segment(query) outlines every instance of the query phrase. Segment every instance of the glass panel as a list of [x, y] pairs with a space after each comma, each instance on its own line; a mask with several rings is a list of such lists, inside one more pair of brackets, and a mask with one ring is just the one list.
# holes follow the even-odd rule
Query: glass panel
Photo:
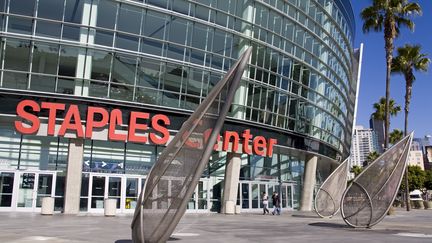
[[32, 75], [31, 77], [30, 88], [31, 90], [49, 92], [55, 92], [55, 77], [51, 76], [36, 75]]
[[138, 60], [137, 83], [138, 86], [141, 86], [154, 88], [158, 88], [160, 69], [160, 64], [157, 62], [151, 60], [147, 60], [143, 58], [139, 58]]
[[64, 25], [63, 29], [63, 33], [62, 38], [66, 40], [79, 41], [80, 37], [80, 28], [76, 26], [74, 26]]
[[116, 45], [114, 45], [118, 48], [125, 49], [133, 51], [138, 51], [138, 45], [139, 39], [138, 37], [130, 36], [131, 35], [118, 34], [116, 40]]
[[52, 187], [52, 183], [53, 175], [49, 174], [39, 174], [38, 185], [37, 196], [36, 207], [41, 207], [43, 197], [51, 197]]
[[281, 200], [282, 198], [281, 203], [282, 203], [281, 206], [283, 208], [287, 207], [287, 186], [284, 186], [284, 184], [281, 188]]
[[22, 141], [21, 154], [20, 169], [34, 169], [47, 170], [50, 163], [55, 163], [57, 156], [57, 151], [58, 139], [54, 137], [45, 137], [28, 135], [24, 135]]
[[97, 17], [97, 26], [109, 29], [114, 29], [115, 19], [116, 14], [117, 10], [117, 5], [115, 2], [111, 1], [99, 1], [98, 6], [98, 12], [104, 14], [98, 14]]
[[94, 140], [93, 143], [92, 159], [91, 164], [92, 171], [107, 173], [123, 173], [125, 147], [124, 143], [119, 142], [99, 141]]
[[0, 124], [0, 169], [13, 170], [17, 169], [19, 154], [21, 135], [17, 133], [11, 124], [13, 124], [13, 120], [5, 119], [7, 118], [2, 117]]
[[92, 179], [92, 193], [91, 208], [97, 208], [101, 209], [104, 208], [104, 203], [105, 183], [105, 177], [101, 176], [93, 176]]
[[259, 198], [260, 196], [258, 186], [257, 184], [252, 184], [252, 208], [259, 208]]
[[66, 7], [65, 12], [64, 21], [69, 22], [77, 23], [81, 23], [81, 20], [83, 11], [83, 7], [85, 0], [66, 0]]
[[62, 76], [68, 76], [75, 77], [76, 67], [77, 66], [78, 54], [80, 49], [75, 47], [67, 46], [62, 46], [60, 51], [60, 55], [59, 68], [58, 74]]
[[57, 88], [57, 93], [68, 94], [74, 94], [75, 84], [75, 80], [73, 79], [68, 79], [60, 78], [58, 79]]
[[[155, 147], [148, 145], [131, 143], [127, 143], [126, 162], [126, 174], [147, 174], [150, 170], [155, 161]], [[144, 184], [144, 178], [143, 181]]]
[[136, 178], [127, 178], [126, 183], [126, 201], [125, 208], [128, 209], [135, 209], [137, 203], [138, 193], [138, 179]]
[[19, 194], [18, 195], [17, 207], [29, 207], [31, 208], [33, 204], [33, 192], [35, 180], [35, 174], [33, 173], [22, 173], [20, 176]]
[[100, 80], [107, 81], [109, 80], [110, 68], [111, 66], [112, 54], [108, 52], [98, 51], [92, 51], [92, 67], [91, 78], [94, 79]]
[[248, 209], [249, 207], [249, 184], [243, 183], [241, 184], [242, 188], [241, 186], [242, 192], [242, 208], [244, 208]]
[[35, 7], [35, 0], [11, 0], [9, 9], [10, 13], [12, 13], [24, 15], [29, 16], [33, 16], [34, 11]]
[[6, 41], [6, 45], [4, 65], [5, 69], [10, 69], [14, 70], [27, 71], [29, 70], [29, 60], [30, 48], [31, 46], [29, 41], [22, 40], [8, 39]]
[[36, 29], [36, 35], [40, 36], [49, 37], [60, 38], [61, 32], [61, 24], [59, 23], [52, 23], [45, 21], [38, 20], [37, 22]]
[[38, 7], [38, 17], [43, 18], [58, 20], [62, 20], [64, 4], [64, 0], [39, 0]]
[[12, 202], [12, 196], [14, 180], [14, 173], [10, 173], [2, 172], [0, 174], [0, 207], [10, 207]]
[[9, 16], [9, 22], [8, 31], [17, 33], [30, 35], [32, 32], [32, 21], [31, 19], [27, 19], [16, 17]]
[[198, 209], [207, 209], [207, 192], [206, 183], [201, 181], [199, 181], [198, 186]]
[[135, 75], [136, 71], [137, 61], [136, 57], [121, 55], [116, 55], [114, 59], [113, 65], [112, 76], [112, 80], [114, 83], [127, 84], [134, 85], [135, 81]]
[[[56, 181], [55, 191], [55, 195], [56, 197], [58, 196], [62, 197], [64, 196], [65, 186], [65, 181], [66, 175], [64, 174], [57, 174]], [[86, 185], [81, 185], [84, 186]], [[88, 189], [88, 186], [87, 187]]]
[[150, 11], [149, 10], [146, 16], [145, 29], [144, 27], [143, 32], [144, 36], [151, 37], [159, 39], [163, 39], [165, 27], [166, 27], [166, 21], [165, 16], [156, 12]]
[[120, 206], [121, 190], [121, 178], [119, 177], [109, 177], [108, 186], [108, 197], [113, 199], [117, 199], [117, 207], [119, 210]]
[[32, 71], [36, 73], [41, 73], [56, 74], [57, 72], [57, 67], [59, 46], [57, 45], [48, 44], [39, 42], [36, 42], [34, 45], [33, 56], [33, 60]]
[[137, 7], [129, 6], [131, 5], [122, 4], [120, 8], [117, 25], [117, 29], [121, 31], [133, 33], [138, 34], [140, 33], [141, 15], [141, 9]]

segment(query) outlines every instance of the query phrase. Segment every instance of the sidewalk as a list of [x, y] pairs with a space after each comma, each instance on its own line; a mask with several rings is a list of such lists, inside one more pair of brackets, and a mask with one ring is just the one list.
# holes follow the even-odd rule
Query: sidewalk
[[[395, 216], [387, 216], [382, 222], [371, 229], [354, 229], [347, 226], [340, 217], [336, 216], [332, 219], [321, 219], [313, 213], [285, 212], [280, 216], [253, 214], [230, 215], [212, 214], [187, 214], [178, 225], [170, 242], [203, 242], [208, 243], [227, 242], [231, 243], [262, 242], [365, 242], [432, 242], [432, 210], [415, 210], [408, 212], [398, 209]], [[35, 242], [54, 242], [58, 243], [83, 242], [100, 242], [131, 243], [130, 232], [130, 224], [132, 216], [105, 217], [101, 216], [71, 216], [59, 214], [52, 216], [42, 216], [38, 214], [22, 213], [0, 213], [0, 242], [26, 243]]]

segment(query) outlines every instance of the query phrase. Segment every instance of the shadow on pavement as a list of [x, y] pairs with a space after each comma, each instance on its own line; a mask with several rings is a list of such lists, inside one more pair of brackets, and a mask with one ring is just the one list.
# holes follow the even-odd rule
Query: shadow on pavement
[[292, 217], [305, 218], [322, 218], [316, 215], [314, 215], [298, 214], [293, 214]]
[[[115, 241], [115, 243], [133, 243], [133, 241], [129, 239], [123, 239]], [[175, 238], [171, 237], [167, 240], [170, 241], [175, 241], [179, 240], [179, 238]]]
[[348, 228], [352, 229], [353, 228], [347, 225], [334, 223], [318, 222], [316, 223], [311, 223], [308, 225], [313, 226], [323, 227], [332, 228]]

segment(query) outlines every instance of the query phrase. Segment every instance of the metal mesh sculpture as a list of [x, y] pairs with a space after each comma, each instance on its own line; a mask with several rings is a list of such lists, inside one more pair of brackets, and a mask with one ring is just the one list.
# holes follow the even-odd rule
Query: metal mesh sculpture
[[350, 186], [344, 191], [341, 207], [342, 217], [347, 224], [353, 227], [370, 227], [380, 222], [385, 216], [392, 204], [398, 191], [406, 166], [413, 134], [410, 134], [385, 152], [379, 158], [374, 161], [361, 173], [355, 178]]
[[315, 210], [317, 214], [321, 217], [331, 217], [335, 215], [339, 210], [342, 196], [347, 184], [348, 160], [347, 159], [339, 165], [324, 182], [321, 186], [317, 192], [315, 199]]
[[187, 203], [191, 197], [210, 157], [239, 84], [245, 68], [250, 58], [252, 48], [248, 48], [239, 59], [227, 73], [222, 80], [217, 83], [191, 116], [183, 125], [177, 134], [164, 150], [148, 175], [144, 188], [139, 197], [139, 203], [135, 211], [134, 217], [131, 225], [133, 242], [164, 242], [168, 240], [186, 210]]

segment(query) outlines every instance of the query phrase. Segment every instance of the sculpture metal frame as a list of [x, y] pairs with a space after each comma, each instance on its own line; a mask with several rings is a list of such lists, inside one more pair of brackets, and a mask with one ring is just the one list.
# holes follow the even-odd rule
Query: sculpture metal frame
[[[320, 217], [325, 218], [331, 218], [339, 212], [340, 208], [340, 203], [342, 200], [342, 196], [344, 191], [347, 186], [348, 162], [348, 158], [344, 161], [331, 173], [318, 190], [315, 197], [314, 206], [315, 211]], [[333, 208], [329, 207], [333, 204]]]
[[[359, 174], [347, 188], [343, 194], [340, 207], [342, 217], [346, 224], [352, 227], [359, 228], [369, 228], [379, 223], [386, 215], [397, 195], [407, 164], [411, 144], [413, 137], [413, 132], [402, 139], [392, 147], [385, 152], [374, 161]], [[386, 166], [394, 164], [392, 163], [396, 162], [390, 171]], [[377, 177], [378, 183], [373, 181]], [[395, 161], [389, 162], [393, 159]]]
[[[164, 242], [168, 240], [186, 210], [187, 204], [209, 160], [239, 84], [252, 52], [252, 48], [250, 46], [227, 73], [212, 89], [207, 96], [187, 120], [162, 153], [148, 174], [145, 185], [140, 195], [131, 226], [133, 242]], [[212, 113], [213, 104], [218, 96], [223, 104], [219, 109]], [[187, 146], [191, 139], [199, 139], [197, 147]], [[166, 192], [159, 189], [164, 187], [164, 180], [168, 183]], [[177, 183], [168, 182], [167, 178], [176, 178]], [[227, 91], [225, 97], [222, 95], [225, 87]]]

